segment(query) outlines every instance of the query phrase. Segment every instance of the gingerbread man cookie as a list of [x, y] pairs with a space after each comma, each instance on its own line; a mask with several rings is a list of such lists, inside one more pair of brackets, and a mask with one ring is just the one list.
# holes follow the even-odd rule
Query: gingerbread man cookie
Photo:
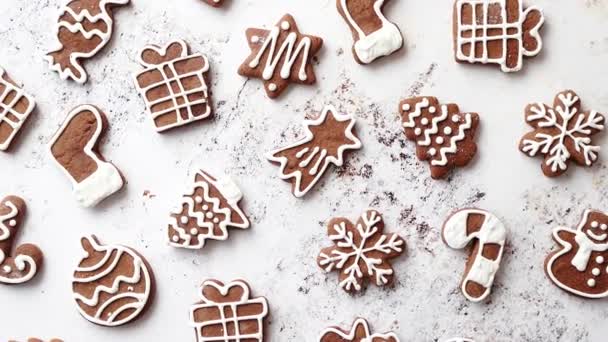
[[435, 97], [416, 97], [402, 101], [399, 108], [401, 115], [404, 129], [407, 139], [416, 142], [416, 153], [419, 159], [429, 161], [431, 170], [431, 178], [438, 179], [445, 177], [453, 168], [467, 165], [475, 155], [477, 151], [475, 137], [479, 122], [479, 116], [475, 113], [461, 113], [456, 104], [441, 105]]
[[368, 64], [381, 57], [390, 55], [403, 47], [403, 38], [398, 26], [388, 20], [382, 11], [387, 0], [336, 0], [337, 7], [340, 14], [348, 24], [355, 42], [352, 49], [356, 61], [361, 64]]
[[264, 87], [268, 96], [273, 99], [279, 97], [287, 87], [289, 83], [312, 85], [317, 81], [314, 73], [312, 59], [322, 47], [323, 40], [315, 36], [301, 34], [292, 15], [287, 14], [270, 30], [251, 28], [246, 31], [247, 38], [251, 53], [238, 70], [239, 74], [246, 77], [261, 78], [264, 82]]
[[269, 312], [266, 298], [262, 297], [251, 298], [250, 287], [245, 281], [237, 280], [225, 285], [217, 280], [211, 279], [203, 282], [200, 293], [201, 301], [191, 306], [189, 323], [195, 330], [196, 342], [228, 342], [237, 341], [264, 342], [264, 333], [265, 319]]
[[11, 79], [2, 67], [0, 67], [0, 151], [4, 151], [8, 150], [13, 140], [17, 135], [27, 119], [33, 111], [35, 107], [35, 102], [32, 96], [29, 95]]
[[90, 207], [94, 206], [123, 187], [123, 179], [117, 168], [112, 164], [105, 161], [99, 152], [99, 140], [107, 127], [107, 120], [104, 114], [96, 107], [89, 105], [81, 105], [69, 113], [64, 123], [56, 134], [51, 143], [51, 153], [58, 165], [72, 181], [74, 193], [79, 203], [85, 207]]
[[280, 166], [280, 178], [291, 182], [294, 196], [301, 197], [311, 190], [321, 178], [331, 164], [339, 167], [343, 165], [346, 152], [359, 149], [362, 145], [354, 130], [355, 122], [354, 117], [348, 114], [341, 114], [332, 106], [326, 106], [320, 116], [316, 119], [304, 121], [306, 129], [305, 137], [297, 142], [286, 147], [275, 150], [267, 154], [267, 159], [271, 162]]
[[465, 269], [461, 285], [461, 291], [466, 298], [473, 302], [480, 302], [489, 296], [496, 274], [499, 269], [505, 245], [507, 232], [505, 226], [495, 215], [487, 211], [475, 209], [463, 209], [455, 213], [447, 219], [442, 228], [442, 240], [452, 249], [463, 249], [473, 241], [473, 248]]
[[339, 286], [349, 292], [357, 292], [363, 288], [365, 278], [373, 280], [377, 286], [385, 286], [393, 280], [394, 272], [389, 260], [400, 256], [405, 250], [405, 242], [398, 234], [383, 234], [384, 224], [381, 214], [374, 210], [367, 210], [354, 225], [348, 218], [334, 218], [328, 224], [328, 236], [335, 246], [322, 249], [317, 259], [317, 264], [327, 272], [335, 270], [339, 271]]
[[22, 284], [32, 279], [37, 274], [41, 267], [43, 260], [43, 254], [37, 246], [30, 244], [23, 244], [18, 246], [13, 250], [15, 244], [17, 233], [23, 221], [26, 210], [26, 204], [21, 198], [14, 196], [9, 196], [0, 201], [0, 284]]
[[324, 330], [319, 338], [319, 342], [399, 342], [398, 337], [393, 333], [377, 333], [371, 334], [368, 322], [362, 318], [357, 318], [350, 329], [351, 330], [345, 330], [338, 327], [330, 327]]
[[519, 150], [531, 157], [544, 154], [544, 160], [542, 164], [542, 172], [549, 177], [557, 177], [566, 172], [571, 160], [582, 166], [590, 167], [597, 160], [600, 147], [592, 144], [592, 136], [604, 130], [605, 117], [596, 111], [582, 111], [580, 100], [576, 93], [567, 89], [556, 96], [553, 107], [540, 103], [531, 104], [526, 107], [525, 114], [526, 122], [535, 129], [525, 135], [520, 141]]
[[148, 112], [152, 118], [157, 131], [161, 132], [197, 121], [208, 118], [212, 115], [211, 104], [206, 75], [209, 70], [209, 62], [205, 56], [197, 53], [193, 54], [189, 53], [188, 45], [182, 40], [176, 40], [162, 48], [155, 45], [146, 46], [139, 55], [140, 64], [146, 68], [136, 76], [136, 85], [145, 101]]
[[44, 57], [49, 63], [51, 70], [58, 72], [62, 80], [69, 78], [83, 85], [87, 80], [88, 76], [82, 65], [82, 59], [89, 59], [95, 55], [108, 44], [113, 32], [113, 8], [126, 5], [130, 0], [70, 0], [60, 11], [57, 28], [58, 47]]
[[558, 250], [554, 251], [546, 258], [545, 265], [546, 274], [557, 286], [566, 291], [581, 297], [595, 299], [608, 297], [608, 214], [598, 211], [586, 210], [576, 230], [563, 227], [554, 228], [553, 238], [560, 245]]
[[542, 48], [542, 41], [539, 32], [544, 22], [543, 12], [535, 6], [523, 9], [522, 0], [455, 0], [453, 26], [455, 58], [457, 62], [466, 63], [498, 64], [503, 72], [515, 72], [522, 69], [524, 56], [531, 57], [538, 55]]
[[91, 322], [99, 325], [111, 327], [118, 326], [128, 323], [139, 317], [147, 307], [154, 292], [154, 279], [152, 271], [146, 260], [137, 252], [130, 248], [118, 245], [102, 245], [94, 235], [80, 239], [84, 252], [83, 257], [74, 272], [72, 283], [73, 297], [77, 304], [78, 310], [83, 317]]

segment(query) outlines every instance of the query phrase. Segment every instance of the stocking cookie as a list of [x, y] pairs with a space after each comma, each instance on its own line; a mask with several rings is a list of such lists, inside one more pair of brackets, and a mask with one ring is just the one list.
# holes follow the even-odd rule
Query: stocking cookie
[[489, 296], [497, 272], [503, 255], [506, 238], [506, 228], [496, 216], [484, 210], [472, 209], [463, 209], [450, 216], [443, 226], [442, 233], [443, 241], [452, 249], [463, 249], [473, 241], [473, 248], [466, 266], [461, 285], [461, 291], [466, 298], [473, 302], [480, 302]]
[[389, 260], [399, 256], [405, 251], [405, 242], [398, 234], [383, 234], [384, 223], [380, 214], [374, 210], [367, 210], [355, 224], [345, 218], [336, 218], [331, 220], [328, 225], [328, 236], [335, 246], [322, 249], [317, 259], [317, 264], [327, 272], [335, 270], [339, 271], [339, 284], [345, 291], [352, 292], [360, 291], [363, 287], [365, 278], [373, 280], [377, 286], [383, 286], [388, 284], [393, 280], [394, 272]]
[[556, 95], [553, 108], [541, 103], [530, 104], [526, 107], [525, 114], [526, 122], [535, 129], [525, 135], [520, 141], [519, 150], [531, 157], [544, 154], [544, 160], [542, 164], [542, 172], [549, 177], [557, 177], [566, 172], [571, 160], [582, 166], [590, 167], [597, 160], [600, 147], [592, 144], [592, 136], [598, 133], [604, 129], [605, 119], [603, 115], [593, 110], [589, 111], [582, 111], [579, 97], [572, 90], [567, 90]]
[[72, 284], [73, 297], [77, 304], [78, 310], [83, 317], [89, 321], [99, 325], [111, 327], [118, 326], [131, 322], [141, 315], [147, 307], [154, 292], [154, 279], [153, 274], [146, 260], [133, 249], [118, 245], [102, 245], [95, 236], [81, 238], [81, 242], [84, 253], [83, 258], [75, 269]]
[[210, 279], [202, 283], [200, 294], [201, 301], [191, 306], [189, 324], [195, 329], [196, 342], [226, 342], [239, 341], [264, 342], [264, 321], [268, 313], [268, 304], [266, 298], [262, 297], [252, 298], [250, 294], [250, 289], [248, 284], [240, 279], [225, 285], [217, 280]]
[[403, 47], [403, 38], [398, 26], [389, 21], [382, 12], [386, 0], [336, 0], [338, 11], [347, 23], [352, 33], [355, 42], [352, 49], [356, 61], [361, 64], [368, 64], [381, 57], [390, 55]]
[[107, 125], [107, 120], [104, 114], [96, 107], [89, 105], [81, 105], [71, 112], [51, 142], [51, 152], [55, 160], [72, 182], [75, 196], [78, 202], [85, 207], [94, 206], [107, 197], [121, 189], [123, 185], [123, 179], [117, 168], [112, 164], [105, 161], [99, 152], [99, 139], [106, 129]]
[[523, 9], [522, 0], [456, 0], [454, 11], [454, 44], [456, 62], [467, 63], [499, 64], [503, 72], [515, 72], [521, 70], [524, 56], [531, 57], [538, 55], [542, 48], [542, 41], [539, 32], [544, 22], [543, 12], [535, 6]]
[[357, 318], [350, 329], [351, 330], [345, 330], [338, 327], [330, 327], [324, 330], [319, 338], [319, 342], [393, 342], [399, 342], [398, 337], [393, 333], [386, 333], [382, 334], [378, 333], [371, 334], [368, 322], [362, 318]]
[[112, 35], [113, 27], [113, 8], [128, 4], [130, 0], [70, 0], [60, 11], [57, 28], [58, 47], [44, 57], [49, 63], [51, 70], [58, 72], [62, 80], [69, 78], [83, 85], [87, 80], [88, 76], [82, 65], [82, 59], [89, 59], [98, 53], [109, 41]]
[[267, 156], [268, 160], [280, 166], [280, 179], [292, 182], [292, 191], [295, 197], [303, 197], [320, 180], [331, 163], [339, 167], [343, 165], [346, 151], [360, 149], [362, 145], [354, 131], [355, 119], [350, 114], [339, 114], [333, 106], [326, 106], [322, 113], [317, 119], [305, 121], [306, 133], [304, 138], [294, 144], [270, 152]]
[[287, 87], [289, 83], [312, 85], [317, 81], [313, 68], [312, 60], [322, 46], [323, 40], [319, 37], [301, 34], [292, 15], [287, 14], [270, 30], [251, 28], [246, 31], [247, 40], [251, 51], [250, 55], [239, 68], [238, 73], [244, 77], [261, 78], [264, 82], [264, 87], [268, 96], [273, 99], [279, 97]]
[[188, 51], [188, 45], [181, 39], [168, 44], [163, 48], [153, 45], [146, 46], [140, 53], [140, 64], [146, 68], [136, 76], [136, 85], [145, 101], [149, 115], [152, 117], [156, 130], [160, 132], [211, 117], [212, 112], [206, 77], [209, 67], [209, 62], [205, 56], [197, 53], [191, 55]]
[[2, 67], [0, 67], [0, 151], [6, 151], [10, 146], [13, 140], [17, 135], [25, 122], [35, 108], [35, 104], [34, 99], [15, 83], [8, 75]]
[[554, 251], [546, 258], [545, 265], [546, 274], [557, 286], [566, 291], [582, 297], [595, 299], [608, 297], [608, 215], [599, 211], [586, 210], [576, 230], [563, 227], [556, 228], [553, 232], [553, 238], [560, 245], [558, 250]]
[[12, 250], [16, 243], [16, 236], [25, 216], [26, 206], [25, 202], [21, 198], [14, 196], [9, 196], [0, 201], [0, 284], [22, 284], [32, 279], [37, 273], [41, 267], [43, 260], [43, 254], [37, 246], [30, 244], [23, 244]]
[[203, 248], [207, 239], [225, 241], [228, 237], [228, 227], [244, 229], [249, 228], [249, 221], [239, 206], [239, 202], [242, 198], [242, 193], [234, 181], [227, 177], [217, 179], [202, 170], [195, 175], [194, 183], [191, 191], [183, 196], [179, 208], [172, 213], [168, 231], [169, 242], [172, 246], [191, 249], [199, 249]]
[[431, 170], [431, 178], [438, 179], [445, 177], [452, 168], [466, 166], [477, 152], [477, 146], [475, 142], [475, 136], [479, 122], [479, 116], [475, 113], [461, 113], [456, 104], [440, 105], [438, 100], [433, 97], [417, 97], [402, 101], [399, 108], [401, 115], [406, 138], [417, 143], [416, 153], [419, 159], [429, 161]]

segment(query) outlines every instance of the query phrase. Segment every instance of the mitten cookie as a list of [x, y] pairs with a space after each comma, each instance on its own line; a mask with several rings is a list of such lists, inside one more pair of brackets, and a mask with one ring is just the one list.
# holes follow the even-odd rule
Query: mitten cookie
[[264, 82], [264, 87], [268, 96], [273, 99], [279, 97], [287, 87], [289, 83], [294, 83], [310, 85], [314, 84], [316, 80], [313, 68], [312, 60], [322, 46], [323, 40], [319, 37], [301, 34], [292, 15], [287, 14], [270, 30], [251, 28], [246, 31], [247, 40], [251, 51], [250, 55], [239, 68], [238, 73], [244, 77], [261, 78]]
[[362, 318], [357, 318], [350, 329], [351, 330], [345, 330], [338, 327], [330, 327], [324, 330], [319, 338], [319, 342], [395, 342], [399, 342], [398, 337], [393, 333], [386, 333], [382, 334], [378, 333], [371, 334], [368, 322]]
[[61, 8], [57, 26], [58, 47], [53, 51], [47, 54], [45, 58], [49, 63], [51, 70], [58, 72], [62, 80], [69, 78], [83, 85], [87, 80], [88, 76], [82, 65], [82, 59], [89, 59], [98, 53], [109, 41], [112, 35], [113, 27], [113, 8], [128, 4], [130, 0], [71, 0]]
[[21, 198], [14, 196], [9, 196], [0, 201], [0, 284], [19, 284], [24, 283], [32, 279], [37, 273], [41, 267], [43, 260], [43, 254], [37, 246], [30, 244], [23, 244], [14, 249], [17, 234], [25, 216], [26, 208], [26, 204]]
[[203, 282], [200, 293], [201, 301], [191, 306], [189, 323], [195, 330], [196, 342], [228, 342], [237, 341], [260, 342], [265, 341], [264, 336], [265, 319], [268, 314], [268, 304], [266, 298], [262, 297], [251, 298], [249, 285], [240, 279], [225, 285], [217, 280], [211, 279]]
[[394, 272], [389, 260], [399, 256], [405, 251], [405, 242], [398, 234], [383, 234], [384, 224], [381, 214], [374, 210], [367, 210], [355, 224], [345, 218], [336, 218], [331, 220], [328, 225], [328, 234], [335, 246], [322, 249], [317, 259], [317, 264], [327, 272], [334, 270], [339, 271], [339, 284], [345, 291], [352, 292], [360, 291], [363, 287], [365, 278], [373, 280], [377, 286], [383, 286], [388, 284], [393, 280]]
[[15, 83], [8, 75], [2, 67], [0, 67], [0, 151], [4, 151], [8, 150], [13, 140], [17, 135], [25, 122], [35, 108], [35, 103], [34, 99]]
[[519, 150], [531, 157], [544, 154], [544, 160], [542, 164], [542, 172], [549, 177], [557, 177], [566, 172], [571, 160], [582, 166], [591, 166], [597, 160], [600, 147], [592, 144], [592, 136], [603, 130], [605, 119], [603, 115], [593, 110], [589, 111], [582, 111], [580, 100], [576, 93], [568, 89], [558, 94], [555, 98], [553, 108], [541, 103], [530, 104], [526, 107], [525, 114], [526, 122], [535, 129], [524, 135], [520, 142]]
[[105, 161], [99, 152], [99, 139], [106, 129], [107, 125], [107, 120], [104, 114], [96, 107], [89, 105], [81, 105], [71, 112], [51, 142], [51, 152], [55, 160], [72, 182], [75, 196], [78, 202], [85, 207], [94, 206], [107, 197], [121, 189], [123, 185], [123, 179], [117, 168], [112, 164]]
[[226, 240], [228, 236], [228, 227], [244, 229], [249, 228], [249, 221], [239, 206], [239, 202], [242, 198], [242, 193], [234, 181], [227, 177], [217, 179], [202, 170], [195, 175], [192, 190], [183, 196], [180, 206], [172, 213], [168, 229], [169, 242], [172, 246], [191, 249], [199, 249], [203, 248], [207, 239], [216, 240]]
[[209, 62], [205, 56], [197, 53], [190, 54], [186, 42], [179, 40], [170, 43], [162, 48], [155, 45], [146, 46], [141, 52], [139, 57], [140, 63], [145, 69], [136, 76], [136, 85], [145, 101], [148, 112], [152, 118], [157, 131], [162, 132], [172, 128], [177, 127], [210, 117], [212, 113], [210, 97], [207, 84], [206, 75], [209, 70]]
[[403, 38], [399, 29], [395, 24], [389, 21], [382, 12], [383, 8], [385, 4], [385, 0], [336, 0], [337, 7], [340, 14], [348, 24], [355, 42], [352, 49], [356, 61], [361, 64], [368, 64], [380, 57], [389, 55], [399, 50], [403, 45]]
[[77, 304], [78, 310], [83, 317], [91, 322], [99, 325], [111, 327], [118, 326], [131, 322], [141, 315], [147, 307], [154, 292], [154, 279], [152, 271], [146, 260], [133, 249], [118, 245], [102, 245], [95, 236], [81, 238], [82, 247], [84, 251], [83, 258], [75, 269], [72, 284], [73, 297]]
[[543, 12], [535, 6], [523, 9], [522, 0], [455, 0], [453, 27], [455, 55], [456, 61], [462, 63], [490, 63], [500, 65], [503, 72], [515, 72], [521, 70], [524, 56], [532, 57], [537, 55], [542, 49], [542, 41], [539, 32], [544, 22]]
[[496, 216], [484, 210], [472, 209], [465, 209], [456, 212], [443, 224], [442, 235], [443, 241], [452, 249], [463, 249], [473, 241], [473, 248], [466, 266], [461, 285], [461, 291], [468, 300], [475, 302], [479, 302], [485, 299], [491, 293], [491, 289], [503, 255], [506, 239], [506, 228]]
[[438, 100], [433, 97], [416, 97], [402, 101], [399, 108], [401, 115], [406, 138], [417, 143], [416, 154], [420, 160], [429, 160], [432, 178], [437, 179], [445, 177], [453, 168], [467, 165], [477, 152], [477, 146], [475, 142], [475, 136], [479, 122], [479, 116], [475, 113], [461, 113], [456, 104], [440, 105]]
[[553, 238], [560, 245], [558, 250], [554, 251], [546, 258], [545, 265], [546, 274], [560, 288], [571, 293], [582, 297], [595, 299], [608, 297], [608, 215], [600, 211], [586, 210], [576, 230], [563, 227], [554, 228]]
[[295, 197], [302, 197], [318, 182], [331, 163], [339, 167], [343, 165], [346, 151], [360, 149], [362, 145], [354, 130], [355, 120], [350, 114], [339, 114], [333, 106], [326, 106], [320, 116], [313, 120], [305, 120], [304, 124], [306, 128], [305, 137], [292, 145], [272, 151], [266, 155], [270, 162], [280, 165], [280, 178], [292, 183], [292, 191]]

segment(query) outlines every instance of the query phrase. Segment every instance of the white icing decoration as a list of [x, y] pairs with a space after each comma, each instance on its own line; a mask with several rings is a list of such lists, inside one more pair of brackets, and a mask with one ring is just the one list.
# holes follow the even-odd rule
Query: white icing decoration
[[196, 196], [195, 199], [195, 203], [199, 204], [203, 202], [203, 198], [200, 196]]
[[[51, 70], [58, 72], [61, 79], [65, 81], [68, 77], [80, 84], [84, 84], [87, 80], [88, 76], [78, 59], [85, 58], [90, 58], [97, 54], [102, 48], [106, 46], [112, 36], [113, 28], [113, 18], [108, 12], [109, 5], [124, 5], [128, 4], [130, 0], [100, 0], [99, 5], [99, 13], [95, 15], [91, 14], [86, 8], [77, 14], [69, 5], [74, 1], [71, 1], [61, 8], [58, 18], [68, 14], [74, 19], [75, 23], [71, 23], [66, 21], [58, 21], [56, 32], [57, 38], [62, 27], [73, 33], [79, 33], [89, 40], [94, 37], [98, 37], [102, 41], [89, 52], [84, 52], [72, 51], [69, 56], [70, 64], [81, 74], [78, 78], [69, 67], [63, 70], [61, 69], [61, 65], [49, 55], [60, 51], [65, 48], [69, 51], [74, 47], [64, 47], [62, 43], [58, 41], [57, 46], [48, 54], [44, 58], [49, 64]], [[82, 24], [85, 22], [98, 23], [96, 22], [103, 21], [108, 32], [103, 32], [98, 29], [87, 31]]]
[[459, 134], [451, 137], [449, 146], [440, 148], [439, 153], [440, 151], [441, 159], [439, 160], [432, 160], [431, 163], [433, 165], [444, 166], [448, 164], [447, 154], [455, 154], [458, 150], [458, 143], [466, 138], [466, 131], [472, 128], [472, 121], [473, 123], [472, 115], [468, 113], [464, 115], [465, 117], [465, 123], [459, 126]]
[[7, 265], [3, 266], [3, 269], [5, 273], [10, 273], [12, 270], [11, 266]]
[[[501, 221], [493, 214], [484, 210], [472, 209], [465, 209], [454, 213], [445, 223], [443, 227], [443, 236], [444, 240], [449, 247], [455, 249], [463, 249], [474, 239], [478, 239], [479, 247], [476, 255], [470, 255], [474, 260], [468, 272], [464, 275], [461, 287], [461, 291], [468, 300], [475, 302], [479, 302], [483, 300], [490, 294], [492, 285], [496, 274], [499, 268], [504, 250], [507, 232], [505, 227]], [[467, 225], [468, 217], [473, 214], [484, 215], [484, 220], [481, 227], [477, 232], [467, 235]], [[466, 289], [466, 285], [468, 281], [473, 281], [487, 289], [480, 297], [474, 297], [469, 294]], [[489, 260], [482, 255], [483, 249], [486, 244], [495, 244], [499, 246], [499, 252], [496, 260]]]
[[80, 204], [85, 207], [90, 207], [94, 206], [123, 187], [123, 180], [118, 170], [113, 164], [101, 160], [93, 150], [100, 137], [103, 126], [103, 122], [100, 111], [95, 107], [90, 105], [82, 105], [77, 107], [69, 113], [66, 119], [61, 127], [53, 138], [50, 144], [51, 156], [52, 154], [52, 148], [62, 135], [69, 124], [75, 117], [83, 112], [91, 112], [94, 116], [96, 120], [96, 129], [93, 135], [87, 143], [84, 149], [84, 153], [94, 161], [97, 166], [96, 170], [86, 178], [79, 183], [71, 175], [59, 161], [53, 157], [53, 159], [71, 181], [75, 197]]
[[[0, 151], [6, 151], [17, 134], [34, 109], [36, 104], [34, 99], [21, 88], [5, 80], [6, 74], [4, 69], [0, 66], [0, 88], [3, 90], [0, 93], [0, 122], [4, 123], [11, 127], [12, 130], [4, 142], [0, 142]], [[23, 113], [21, 113], [15, 110], [15, 106], [23, 101], [27, 101], [27, 106]], [[12, 99], [7, 103], [5, 102], [8, 95], [12, 95]]]
[[606, 230], [608, 229], [608, 225], [605, 224], [601, 224], [600, 229], [605, 231]]
[[397, 26], [389, 21], [382, 12], [382, 6], [385, 0], [375, 0], [373, 5], [375, 14], [381, 22], [382, 26], [376, 31], [366, 34], [357, 22], [356, 22], [348, 8], [347, 2], [351, 0], [340, 0], [339, 5], [349, 25], [357, 32], [358, 38], [354, 45], [354, 50], [358, 60], [364, 64], [368, 64], [380, 57], [389, 55], [400, 49], [403, 44], [403, 38]]
[[[263, 341], [264, 337], [263, 335], [264, 319], [268, 314], [268, 306], [267, 301], [264, 297], [250, 298], [250, 293], [249, 286], [243, 281], [237, 280], [225, 285], [221, 284], [213, 280], [207, 280], [202, 284], [201, 291], [201, 295], [202, 303], [192, 304], [189, 314], [189, 325], [195, 329], [198, 342], [240, 341]], [[214, 302], [205, 297], [202, 293], [202, 289], [209, 286], [215, 288], [222, 296], [226, 296], [232, 287], [239, 287], [242, 294], [241, 298], [237, 301], [225, 302]], [[217, 310], [220, 314], [220, 318], [213, 320], [209, 320], [202, 322], [195, 321], [195, 314], [197, 310], [208, 310], [210, 309]], [[239, 327], [239, 322], [257, 322], [257, 331], [253, 333], [242, 333], [239, 328], [234, 329], [234, 333], [229, 336], [227, 326]], [[258, 313], [247, 316], [236, 316], [238, 308], [246, 305], [260, 305], [263, 309]], [[211, 326], [218, 326], [222, 327], [224, 337], [206, 337], [201, 334], [204, 328]], [[229, 312], [233, 313], [231, 317], [226, 317], [224, 313]]]
[[[22, 284], [32, 279], [36, 275], [38, 266], [35, 261], [31, 256], [24, 254], [13, 256], [13, 262], [19, 272], [25, 270], [26, 266], [29, 266], [29, 272], [17, 278], [6, 277], [0, 274], [0, 283], [11, 284]], [[3, 222], [8, 221], [15, 221], [15, 218], [19, 215], [19, 211], [16, 205], [8, 199], [3, 204], [8, 207], [10, 211], [6, 214], [0, 216], [0, 242], [10, 241], [11, 237], [10, 230]], [[0, 265], [2, 265], [6, 258], [5, 251], [0, 248]], [[8, 265], [4, 265], [3, 269], [6, 273], [10, 273], [14, 270]], [[11, 248], [12, 246], [7, 247]]]
[[273, 91], [273, 92], [277, 90], [278, 88], [276, 84], [275, 83], [271, 83], [269, 84], [268, 85], [268, 90]]
[[189, 218], [187, 216], [183, 216], [180, 218], [180, 222], [183, 224], [187, 224], [189, 222]]
[[429, 122], [427, 118], [422, 118], [420, 122], [421, 122], [422, 125], [428, 125]]
[[290, 25], [289, 22], [285, 21], [284, 20], [281, 24], [281, 29], [285, 30], [286, 31], [290, 29]]
[[596, 283], [597, 282], [593, 279], [588, 279], [587, 281], [587, 285], [590, 287], [595, 287]]
[[414, 131], [415, 135], [418, 136], [422, 134], [422, 130], [420, 128], [416, 128]]
[[190, 230], [190, 234], [192, 235], [196, 235], [198, 234], [198, 230], [197, 228], [193, 228]]
[[600, 224], [596, 221], [594, 221], [591, 223], [591, 227], [593, 228], [597, 228], [599, 225]]
[[[204, 75], [209, 71], [209, 63], [207, 57], [199, 53], [190, 54], [188, 46], [184, 40], [175, 40], [161, 48], [154, 45], [149, 45], [143, 48], [139, 55], [139, 63], [146, 68], [135, 76], [135, 83], [136, 87], [140, 92], [144, 100], [148, 112], [153, 120], [156, 131], [161, 132], [190, 123], [208, 118], [211, 114], [211, 107], [208, 102], [209, 97], [208, 90]], [[143, 56], [144, 52], [152, 50], [162, 56], [166, 55], [169, 48], [177, 44], [181, 46], [181, 56], [166, 62], [160, 64], [154, 65], [148, 63], [143, 60]], [[181, 74], [176, 70], [175, 65], [181, 62], [202, 57], [205, 65], [200, 69]], [[148, 98], [147, 93], [156, 89], [167, 86], [172, 81], [180, 87], [178, 93], [170, 86], [171, 92], [162, 98], [151, 101]], [[153, 70], [157, 70], [162, 76], [162, 80], [142, 88], [137, 81], [138, 77]], [[177, 111], [180, 113], [176, 118], [176, 122], [162, 126], [157, 126], [154, 120], [160, 116]], [[187, 78], [197, 78], [199, 85], [191, 89], [185, 89], [181, 81]], [[153, 113], [151, 109], [156, 105], [169, 101], [170, 99], [173, 105], [164, 110]], [[207, 105], [204, 113], [194, 113], [193, 108], [201, 105]], [[188, 95], [203, 94], [203, 96], [197, 96], [195, 100], [188, 99]], [[183, 109], [187, 109], [188, 116], [185, 120], [181, 114]], [[169, 69], [174, 76], [170, 77], [165, 70]]]
[[444, 134], [447, 135], [451, 135], [453, 132], [452, 128], [448, 126], [444, 128]]
[[440, 145], [444, 143], [444, 138], [442, 137], [436, 137], [435, 142], [436, 140], [436, 143]]
[[[77, 267], [72, 278], [72, 283], [94, 283], [99, 281], [114, 271], [124, 253], [133, 259], [133, 268], [134, 272], [132, 276], [120, 275], [115, 278], [111, 286], [106, 286], [100, 285], [96, 287], [93, 293], [90, 297], [85, 297], [78, 293], [74, 292], [73, 297], [77, 302], [90, 307], [98, 306], [101, 293], [105, 293], [111, 295], [105, 302], [98, 307], [94, 316], [89, 315], [77, 304], [77, 308], [81, 315], [91, 322], [104, 326], [118, 326], [126, 323], [137, 317], [142, 311], [146, 305], [150, 296], [151, 288], [152, 287], [150, 273], [146, 264], [136, 252], [130, 248], [118, 245], [107, 246], [103, 246], [98, 243], [94, 237], [85, 237], [96, 252], [101, 252], [105, 253], [101, 261], [94, 265], [87, 267]], [[125, 283], [134, 285], [138, 283], [143, 280], [144, 289], [144, 293], [132, 293], [131, 291], [126, 293], [119, 293], [119, 288], [121, 284]], [[137, 301], [127, 304], [110, 313], [109, 317], [102, 319], [102, 315], [107, 307], [124, 298], [129, 298]], [[77, 272], [97, 273], [85, 278], [75, 278]], [[119, 320], [115, 319], [123, 312], [130, 309], [134, 310], [130, 315]], [[109, 266], [106, 265], [113, 253], [115, 254], [114, 258]]]
[[[331, 163], [338, 167], [342, 166], [344, 162], [344, 155], [347, 150], [356, 150], [361, 148], [362, 144], [353, 132], [356, 121], [352, 115], [339, 113], [333, 106], [327, 105], [319, 117], [313, 120], [305, 120], [304, 124], [306, 128], [305, 137], [299, 141], [286, 147], [277, 149], [266, 154], [266, 158], [270, 161], [280, 164], [280, 172], [279, 177], [284, 180], [295, 178], [295, 185], [293, 189], [294, 196], [299, 197], [303, 196], [315, 186]], [[315, 175], [314, 179], [310, 183], [305, 189], [301, 189], [302, 177], [302, 173], [299, 169], [287, 174], [285, 170], [289, 159], [285, 157], [274, 157], [277, 153], [303, 145], [312, 141], [314, 137], [310, 127], [322, 126], [326, 122], [327, 118], [330, 113], [336, 121], [341, 122], [350, 121], [344, 132], [346, 138], [353, 143], [341, 145], [337, 151], [337, 156], [328, 155], [324, 158], [319, 158], [318, 162], [319, 164], [309, 170], [309, 173]], [[298, 152], [296, 156], [298, 159], [305, 158], [302, 162], [303, 164], [308, 158], [312, 159], [312, 156], [305, 157], [307, 153], [313, 154], [317, 154], [320, 146], [316, 146], [314, 150], [310, 152], [307, 147]]]
[[379, 341], [390, 341], [400, 342], [399, 338], [393, 333], [383, 333], [385, 334], [377, 333], [371, 334], [368, 323], [365, 319], [361, 318], [357, 318], [350, 329], [350, 331], [345, 333], [344, 331], [338, 328], [334, 327], [329, 327], [322, 331], [320, 335], [318, 340], [322, 341], [324, 336], [328, 334], [334, 334], [340, 337], [342, 341], [354, 341], [357, 333], [362, 327], [365, 335], [361, 340], [356, 341], [366, 342]]
[[251, 37], [250, 41], [255, 44], [256, 42], [257, 44], [260, 40], [260, 37], [255, 35]]
[[598, 268], [594, 268], [592, 269], [592, 273], [594, 276], [598, 276], [600, 273], [600, 269]]
[[[533, 5], [522, 12], [521, 0], [518, 0], [518, 21], [511, 23], [506, 22], [506, 18], [515, 15], [507, 12], [506, 0], [456, 0], [456, 28], [455, 32], [456, 38], [456, 60], [472, 63], [479, 62], [484, 64], [491, 63], [500, 65], [503, 72], [513, 72], [521, 70], [523, 63], [523, 56], [534, 57], [542, 50], [542, 40], [539, 31], [545, 21], [542, 10]], [[523, 34], [523, 24], [532, 11], [539, 11], [541, 19], [538, 24], [529, 31], [530, 36], [536, 39], [538, 48], [529, 52], [524, 45]], [[507, 41], [516, 41], [518, 45], [518, 61], [516, 66], [510, 68], [507, 64]], [[500, 6], [502, 23], [494, 24], [488, 23], [489, 11], [490, 6]], [[495, 58], [488, 57], [488, 45], [494, 41], [500, 41], [502, 45], [502, 56]], [[462, 9], [466, 5], [472, 10], [472, 24], [462, 24]], [[503, 34], [488, 36], [489, 30], [499, 30]], [[473, 46], [468, 55], [464, 54], [463, 50], [465, 45]], [[476, 57], [475, 52], [481, 44], [482, 56]], [[465, 32], [472, 33], [472, 37], [463, 37]], [[477, 13], [478, 8], [482, 8], [482, 14]], [[478, 18], [483, 18], [483, 23], [478, 23]], [[476, 33], [482, 31], [481, 36]]]
[[408, 103], [404, 104], [403, 103], [402, 110], [405, 111], [409, 111], [411, 107], [410, 104], [406, 104]]
[[428, 154], [432, 156], [435, 156], [437, 152], [435, 148], [431, 148], [428, 150]]
[[13, 219], [9, 221], [9, 226], [14, 227], [15, 227], [17, 223], [16, 220]]
[[596, 262], [599, 264], [603, 264], [604, 260], [604, 257], [600, 256], [597, 256], [596, 258]]

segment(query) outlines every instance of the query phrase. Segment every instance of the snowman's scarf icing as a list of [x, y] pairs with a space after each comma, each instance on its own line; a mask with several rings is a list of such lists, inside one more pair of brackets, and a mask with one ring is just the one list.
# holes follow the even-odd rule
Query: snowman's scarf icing
[[575, 240], [579, 247], [571, 263], [578, 271], [583, 272], [586, 270], [592, 252], [603, 252], [608, 250], [608, 244], [601, 244], [593, 242], [584, 232], [580, 231], [576, 231]]

